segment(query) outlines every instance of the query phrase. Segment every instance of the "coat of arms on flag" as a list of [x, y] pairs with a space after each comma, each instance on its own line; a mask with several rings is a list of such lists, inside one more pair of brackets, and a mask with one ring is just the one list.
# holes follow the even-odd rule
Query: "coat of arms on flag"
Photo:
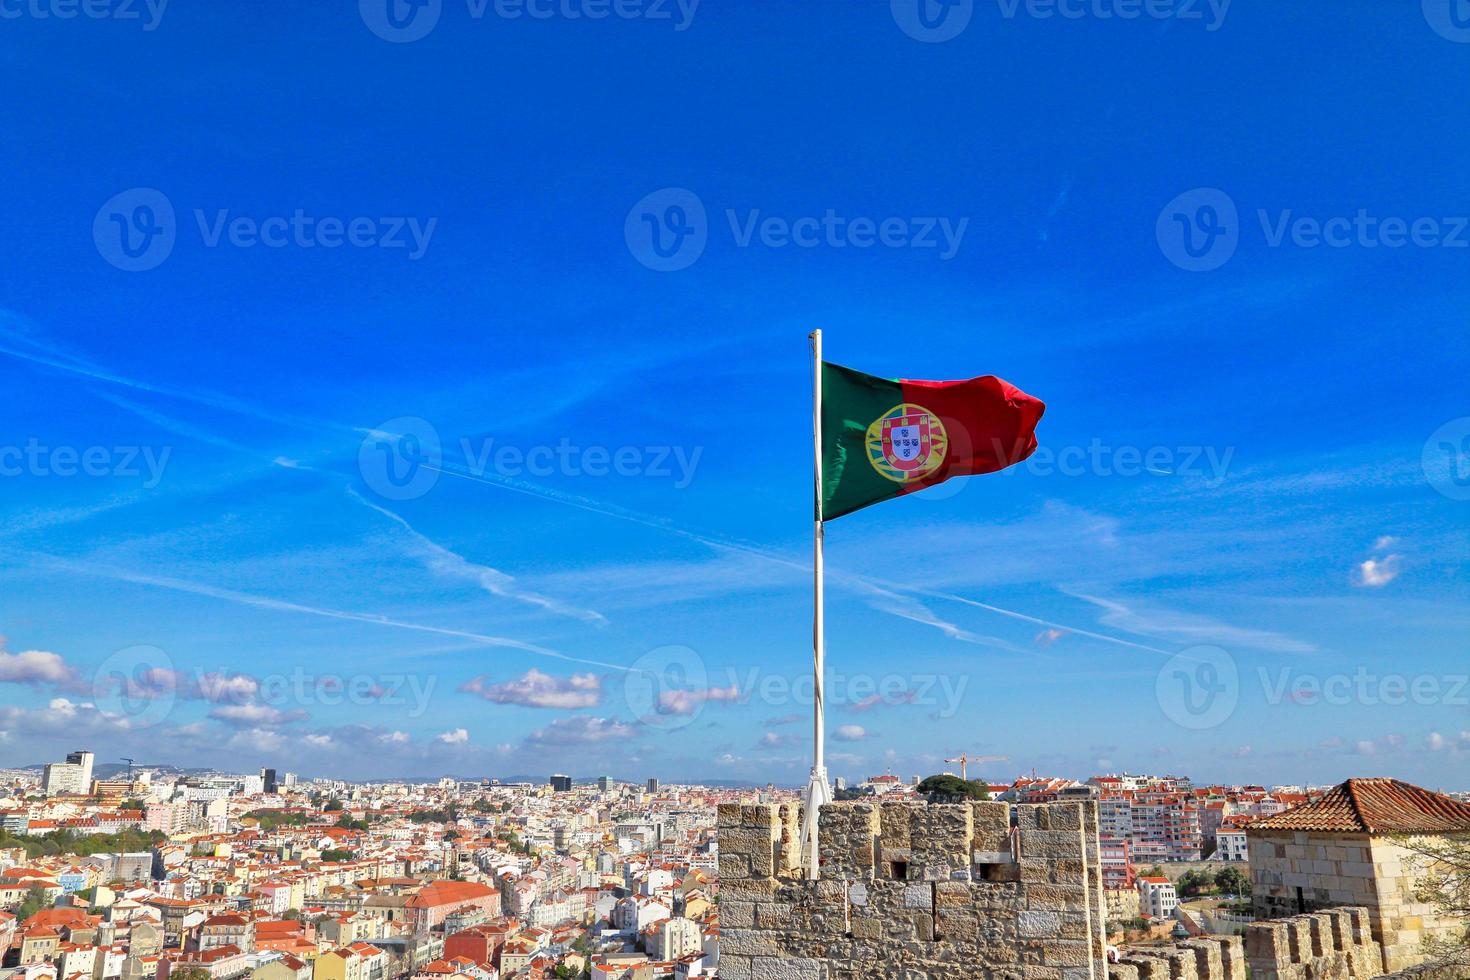
[[866, 439], [869, 460], [877, 471], [887, 479], [901, 483], [924, 478], [934, 472], [943, 462], [947, 446], [947, 439], [943, 424], [937, 416], [921, 406], [911, 403], [901, 403], [888, 411], [868, 427]]

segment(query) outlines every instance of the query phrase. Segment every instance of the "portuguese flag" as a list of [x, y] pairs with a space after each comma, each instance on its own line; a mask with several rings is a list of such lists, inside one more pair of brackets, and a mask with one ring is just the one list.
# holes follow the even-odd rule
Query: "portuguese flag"
[[993, 472], [1027, 459], [1037, 447], [1035, 428], [1045, 409], [1045, 404], [998, 377], [986, 376], [957, 381], [887, 380], [824, 362], [822, 366], [822, 494], [818, 519], [833, 519], [878, 502], [941, 483], [952, 477]]

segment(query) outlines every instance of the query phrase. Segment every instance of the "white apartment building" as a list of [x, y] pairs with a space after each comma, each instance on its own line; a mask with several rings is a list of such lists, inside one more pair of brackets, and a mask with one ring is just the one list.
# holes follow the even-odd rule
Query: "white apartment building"
[[1156, 919], [1165, 920], [1172, 918], [1178, 903], [1177, 895], [1173, 885], [1167, 877], [1140, 877], [1137, 881], [1140, 897], [1140, 911], [1144, 914]]
[[672, 961], [702, 950], [703, 934], [699, 925], [687, 918], [677, 917], [665, 920], [656, 924], [647, 937], [647, 951], [653, 959], [661, 961]]
[[1244, 824], [1235, 824], [1228, 817], [1226, 821], [1216, 833], [1217, 848], [1215, 854], [1215, 860], [1244, 862], [1248, 860], [1248, 850], [1246, 830]]

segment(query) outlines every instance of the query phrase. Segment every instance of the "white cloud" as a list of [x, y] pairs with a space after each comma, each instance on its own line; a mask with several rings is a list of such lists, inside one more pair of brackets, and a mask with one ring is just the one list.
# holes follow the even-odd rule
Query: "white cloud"
[[868, 733], [863, 726], [854, 724], [847, 724], [839, 727], [834, 733], [833, 737], [837, 740], [851, 742], [860, 741], [868, 737]]
[[1369, 559], [1362, 562], [1357, 566], [1357, 584], [1366, 587], [1382, 587], [1392, 581], [1399, 575], [1401, 556], [1394, 554], [1389, 554], [1380, 559]]
[[76, 686], [79, 677], [75, 669], [66, 664], [61, 656], [53, 652], [34, 650], [13, 654], [7, 652], [0, 645], [0, 682], [28, 684], [32, 685], [46, 683], [62, 686]]
[[658, 699], [658, 713], [686, 716], [694, 714], [700, 706], [709, 701], [722, 702], [737, 702], [740, 697], [738, 687], [733, 684], [727, 688], [712, 687], [698, 690], [681, 690], [677, 689], [660, 691]]
[[306, 718], [308, 714], [302, 709], [284, 710], [261, 704], [229, 704], [218, 706], [210, 711], [210, 717], [233, 725], [254, 727], [283, 725]]
[[1372, 549], [1375, 552], [1383, 552], [1393, 547], [1398, 543], [1400, 539], [1394, 536], [1384, 535], [1376, 539]]
[[444, 744], [455, 745], [466, 744], [469, 739], [469, 733], [465, 728], [461, 727], [447, 731], [436, 736], [436, 741]]
[[127, 695], [133, 698], [155, 700], [172, 697], [188, 700], [201, 700], [217, 704], [243, 704], [252, 700], [259, 690], [259, 681], [247, 675], [209, 672], [192, 675], [185, 671], [164, 667], [151, 667], [125, 677], [123, 681]]
[[526, 739], [527, 744], [535, 746], [592, 744], [613, 739], [630, 738], [636, 733], [633, 727], [613, 719], [589, 716], [574, 716], [555, 720], [547, 727], [532, 732]]
[[1049, 628], [1041, 631], [1035, 636], [1034, 641], [1037, 645], [1044, 648], [1049, 647], [1066, 634], [1065, 631], [1057, 628]]
[[543, 708], [576, 709], [595, 707], [602, 702], [601, 679], [594, 673], [575, 673], [567, 677], [554, 677], [531, 667], [521, 678], [496, 684], [486, 684], [484, 677], [478, 677], [461, 686], [461, 691], [475, 694], [494, 703]]

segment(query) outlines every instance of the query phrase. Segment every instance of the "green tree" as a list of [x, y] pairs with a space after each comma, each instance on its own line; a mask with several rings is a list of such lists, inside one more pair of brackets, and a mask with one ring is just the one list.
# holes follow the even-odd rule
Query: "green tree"
[[1192, 869], [1184, 873], [1175, 883], [1177, 892], [1184, 897], [1196, 897], [1208, 891], [1213, 891], [1216, 886], [1215, 876], [1204, 870]]
[[303, 826], [311, 821], [310, 815], [298, 812], [267, 809], [259, 809], [247, 812], [243, 817], [254, 818], [262, 830], [271, 831], [283, 826]]
[[1240, 896], [1248, 896], [1251, 891], [1251, 885], [1249, 877], [1238, 867], [1228, 866], [1217, 871], [1214, 877], [1215, 885], [1222, 893]]
[[25, 897], [14, 913], [18, 922], [23, 922], [38, 912], [48, 907], [45, 890], [38, 886], [31, 886], [28, 890]]
[[355, 859], [354, 851], [345, 849], [329, 849], [321, 852], [321, 860], [324, 862], [340, 862], [351, 861]]
[[941, 774], [927, 777], [916, 788], [918, 793], [925, 796], [932, 802], [944, 802], [970, 800], [986, 800], [990, 799], [988, 785], [984, 780], [967, 781], [950, 774]]
[[343, 809], [342, 801], [336, 798], [330, 798], [323, 807], [323, 812], [335, 812]]

